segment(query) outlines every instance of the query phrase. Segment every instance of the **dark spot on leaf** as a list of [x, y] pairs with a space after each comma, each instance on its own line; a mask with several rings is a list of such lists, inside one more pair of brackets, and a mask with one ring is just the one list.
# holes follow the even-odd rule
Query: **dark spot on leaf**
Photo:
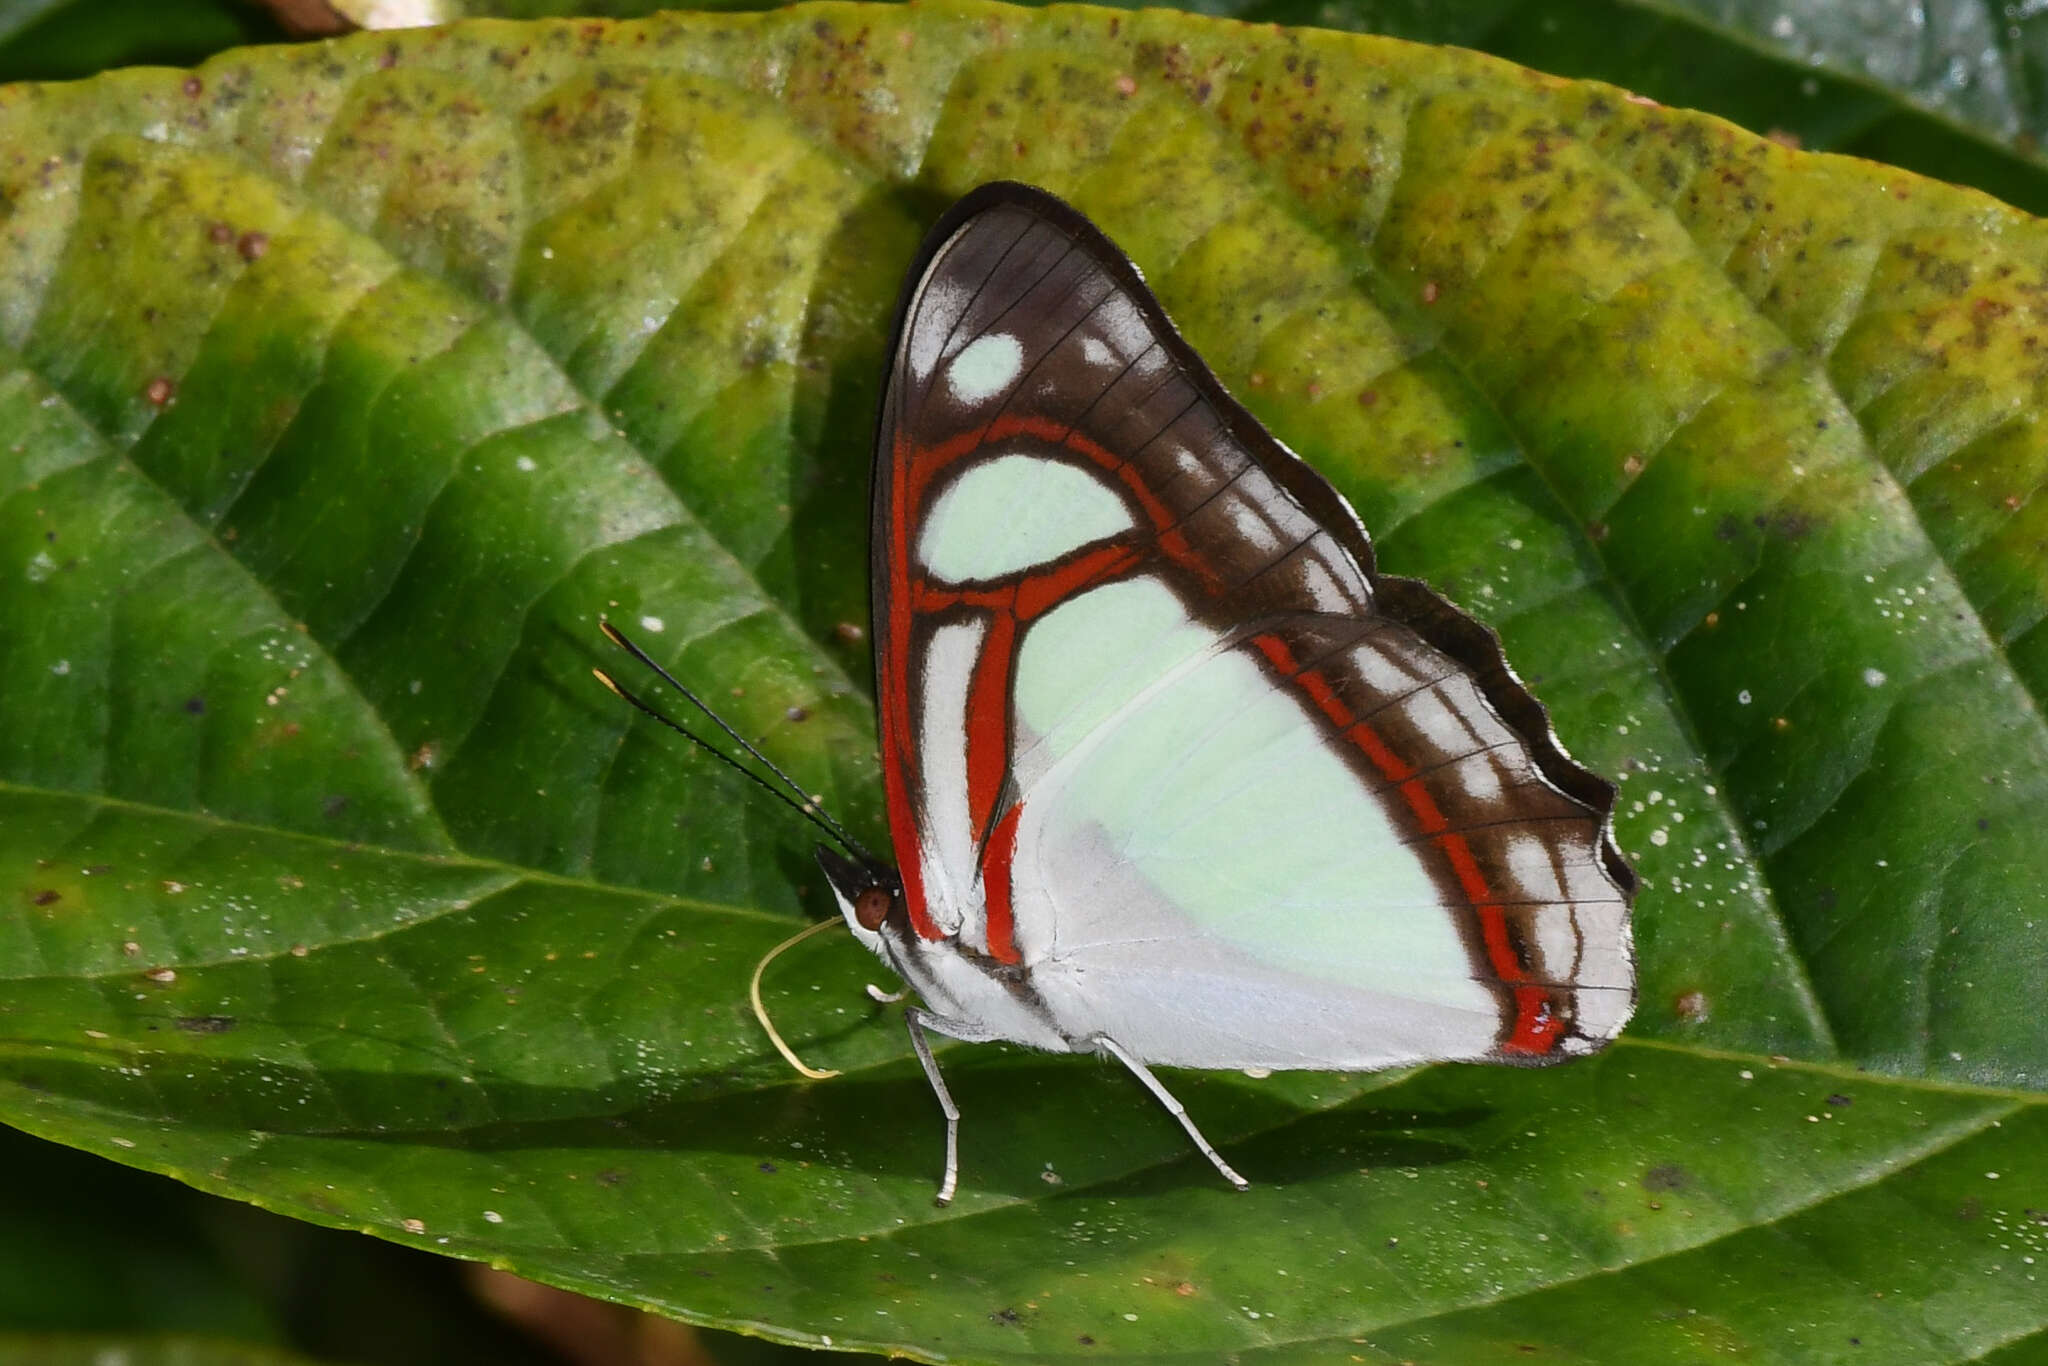
[[809, 714], [805, 707], [793, 706], [786, 709], [785, 714], [786, 719], [793, 723], [805, 721]]
[[1683, 1020], [1690, 1022], [1698, 1022], [1708, 1018], [1710, 1011], [1709, 1000], [1703, 991], [1694, 989], [1683, 992], [1676, 997], [1673, 1003], [1674, 1012]]
[[1723, 516], [1717, 524], [1715, 532], [1716, 538], [1724, 542], [1736, 540], [1742, 533], [1742, 524], [1732, 513]]
[[1646, 1191], [1666, 1192], [1686, 1189], [1691, 1183], [1691, 1174], [1678, 1163], [1659, 1164], [1647, 1170], [1641, 1179], [1641, 1185]]
[[625, 1174], [617, 1169], [608, 1168], [597, 1173], [595, 1179], [601, 1186], [612, 1187], [624, 1182]]
[[189, 1033], [207, 1035], [220, 1034], [232, 1031], [238, 1024], [236, 1017], [217, 1015], [179, 1017], [175, 1022], [177, 1028]]
[[1013, 1308], [1006, 1307], [993, 1312], [989, 1315], [990, 1321], [1012, 1326], [1020, 1325], [1022, 1319], [1020, 1314]]
[[1853, 1104], [1852, 1098], [1845, 1094], [1839, 1093], [1832, 1093], [1826, 1099], [1826, 1104], [1832, 1107], [1845, 1108]]
[[61, 900], [61, 894], [53, 889], [46, 889], [34, 895], [33, 904], [40, 906], [46, 906], [54, 904]]
[[764, 1161], [757, 1164], [757, 1170], [765, 1174], [775, 1174], [778, 1170], [775, 1164], [771, 1162]]
[[1789, 540], [1799, 540], [1804, 538], [1812, 531], [1813, 522], [1811, 517], [1801, 512], [1786, 511], [1778, 514], [1772, 524], [1778, 535]]
[[196, 97], [202, 94], [204, 90], [204, 82], [200, 77], [193, 75], [186, 78], [182, 86], [183, 92], [190, 97]]
[[243, 234], [238, 242], [238, 251], [245, 261], [254, 263], [267, 253], [270, 240], [268, 234], [253, 230]]
[[1823, 886], [1816, 895], [1815, 902], [1817, 908], [1824, 911], [1831, 910], [1836, 906], [1839, 896], [1837, 889], [1832, 886]]
[[209, 241], [216, 245], [227, 245], [235, 239], [235, 232], [233, 226], [223, 221], [215, 221], [209, 225], [207, 232]]
[[349, 799], [346, 795], [334, 794], [325, 798], [322, 804], [323, 815], [330, 820], [337, 819], [346, 811], [349, 805]]
[[1077, 1337], [1078, 1344], [1084, 1346], [1091, 1346], [1095, 1345], [1095, 1339], [1091, 1336], [1086, 1334], [1082, 1334]]

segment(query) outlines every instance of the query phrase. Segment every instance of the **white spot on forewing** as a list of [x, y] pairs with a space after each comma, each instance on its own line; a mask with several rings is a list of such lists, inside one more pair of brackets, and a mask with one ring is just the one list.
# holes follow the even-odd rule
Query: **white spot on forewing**
[[962, 285], [934, 274], [928, 281], [915, 309], [915, 322], [908, 346], [908, 360], [912, 376], [921, 382], [929, 378], [953, 327], [966, 307], [970, 294]]
[[1176, 442], [1169, 444], [1162, 442], [1162, 448], [1156, 448], [1156, 453], [1161, 454], [1172, 463], [1177, 475], [1183, 478], [1205, 478], [1209, 473], [1209, 467], [1201, 454], [1183, 444]]
[[1279, 542], [1291, 545], [1312, 537], [1320, 528], [1300, 507], [1293, 498], [1276, 484], [1260, 469], [1252, 466], [1237, 474], [1234, 483], [1233, 496], [1241, 498], [1262, 509]]
[[1081, 345], [1083, 358], [1092, 366], [1104, 366], [1113, 362], [1116, 358], [1113, 352], [1098, 338], [1092, 335], [1082, 338]]
[[998, 394], [1008, 391], [1022, 371], [1023, 349], [1016, 337], [1004, 332], [980, 336], [955, 356], [946, 368], [946, 383], [953, 397], [962, 403], [979, 404]]
[[1310, 558], [1302, 561], [1299, 572], [1299, 584], [1315, 610], [1335, 614], [1358, 611], [1369, 597], [1362, 581], [1350, 588], [1340, 581], [1323, 560]]
[[1130, 509], [1107, 484], [1073, 464], [1011, 453], [970, 466], [939, 495], [928, 512], [916, 548], [917, 559], [939, 580], [953, 582], [993, 579], [1044, 564], [1088, 544], [1132, 529]]
[[1279, 546], [1279, 538], [1261, 513], [1259, 508], [1247, 499], [1226, 496], [1226, 511], [1233, 526], [1246, 546], [1262, 558], [1270, 555]]
[[1127, 295], [1117, 293], [1112, 295], [1095, 311], [1090, 324], [1107, 341], [1108, 347], [1121, 360], [1128, 361], [1141, 355], [1155, 343], [1152, 331], [1139, 308]]

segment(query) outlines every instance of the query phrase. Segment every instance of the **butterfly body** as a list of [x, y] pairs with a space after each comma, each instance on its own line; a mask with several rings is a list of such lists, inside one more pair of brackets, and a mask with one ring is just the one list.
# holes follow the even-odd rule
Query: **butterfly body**
[[1147, 1066], [1359, 1070], [1426, 1061], [1550, 1062], [1596, 1050], [1621, 1030], [1635, 1002], [1628, 910], [1636, 879], [1607, 832], [1614, 789], [1567, 757], [1491, 633], [1419, 583], [1377, 573], [1370, 541], [1348, 504], [1233, 400], [1173, 327], [1132, 264], [1082, 215], [1041, 190], [999, 183], [970, 194], [933, 231], [906, 287], [878, 426], [872, 523], [877, 698], [895, 866], [819, 852], [852, 929], [918, 993], [911, 1033], [951, 1122], [956, 1117], [921, 1032], [1117, 1056], [1179, 1114]]

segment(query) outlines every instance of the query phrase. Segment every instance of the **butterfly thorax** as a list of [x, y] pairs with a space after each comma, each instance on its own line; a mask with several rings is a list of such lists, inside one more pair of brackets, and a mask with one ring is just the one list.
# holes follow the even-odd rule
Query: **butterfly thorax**
[[[1071, 1031], [1063, 1030], [1034, 986], [1029, 964], [1001, 962], [955, 933], [934, 938], [918, 933], [901, 879], [893, 870], [877, 864], [857, 864], [822, 845], [817, 854], [848, 924], [858, 940], [896, 973], [935, 1014], [964, 1027], [972, 1023], [976, 1037], [1009, 1041], [1054, 1051], [1084, 1051], [1090, 1046]], [[888, 892], [888, 905], [878, 921], [872, 913], [874, 891]], [[946, 918], [954, 924], [980, 922], [977, 914]]]

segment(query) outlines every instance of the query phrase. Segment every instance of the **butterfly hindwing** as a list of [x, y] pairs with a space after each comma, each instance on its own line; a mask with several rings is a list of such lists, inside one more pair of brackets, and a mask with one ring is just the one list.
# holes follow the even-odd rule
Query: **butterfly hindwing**
[[1234, 402], [1175, 331], [1131, 264], [1082, 216], [1039, 190], [998, 184], [969, 195], [934, 232], [905, 301], [883, 402], [874, 517], [878, 687], [891, 819], [910, 926], [921, 943], [956, 943], [1070, 1040], [1105, 1035], [1145, 1060], [1203, 1066], [1367, 1067], [1452, 1057], [1534, 1062], [1595, 1048], [1618, 1032], [1634, 1004], [1627, 910], [1635, 879], [1606, 833], [1613, 789], [1566, 757], [1490, 633], [1417, 583], [1376, 574], [1369, 541], [1346, 503]]

